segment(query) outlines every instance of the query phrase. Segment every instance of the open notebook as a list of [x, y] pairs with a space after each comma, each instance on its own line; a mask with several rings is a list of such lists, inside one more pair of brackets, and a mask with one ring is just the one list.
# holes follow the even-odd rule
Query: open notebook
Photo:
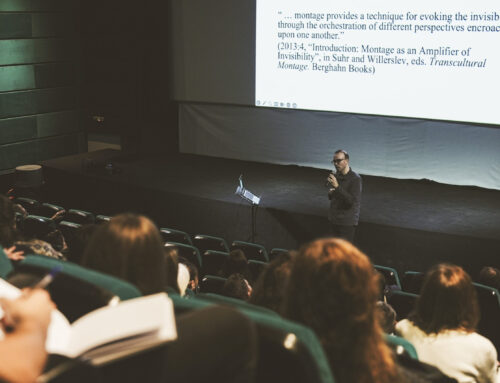
[[[103, 307], [86, 314], [71, 324], [59, 310], [54, 310], [48, 332], [46, 347], [47, 353], [63, 355], [72, 358], [80, 358], [93, 364], [97, 365], [159, 345], [177, 338], [173, 305], [171, 300], [164, 292], [120, 302], [116, 305]], [[20, 295], [22, 291], [0, 278], [0, 297], [14, 299]]]

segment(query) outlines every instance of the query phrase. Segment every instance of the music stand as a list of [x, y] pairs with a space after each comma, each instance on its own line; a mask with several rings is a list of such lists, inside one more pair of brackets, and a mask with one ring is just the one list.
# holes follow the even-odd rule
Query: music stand
[[254, 242], [256, 234], [256, 218], [257, 208], [262, 198], [255, 195], [243, 186], [243, 177], [244, 176], [240, 175], [239, 180], [239, 184], [235, 192], [238, 195], [244, 200], [251, 203], [251, 225], [252, 229], [251, 236], [251, 241]]

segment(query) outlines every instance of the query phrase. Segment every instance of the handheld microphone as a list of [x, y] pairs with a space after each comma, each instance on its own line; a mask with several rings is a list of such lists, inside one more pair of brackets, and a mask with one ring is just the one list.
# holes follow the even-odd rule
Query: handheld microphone
[[[328, 177], [325, 182], [325, 187], [330, 187], [331, 185], [332, 184], [328, 181]], [[331, 172], [330, 170], [329, 175], [331, 174], [335, 176], [336, 176], [336, 172], [335, 174], [332, 170]]]

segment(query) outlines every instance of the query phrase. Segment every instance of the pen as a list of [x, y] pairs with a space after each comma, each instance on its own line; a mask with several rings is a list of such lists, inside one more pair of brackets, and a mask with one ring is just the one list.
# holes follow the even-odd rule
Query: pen
[[31, 287], [33, 288], [39, 288], [43, 289], [47, 287], [54, 279], [57, 274], [62, 270], [62, 265], [55, 266], [57, 267], [52, 268], [50, 272], [46, 275], [38, 282]]

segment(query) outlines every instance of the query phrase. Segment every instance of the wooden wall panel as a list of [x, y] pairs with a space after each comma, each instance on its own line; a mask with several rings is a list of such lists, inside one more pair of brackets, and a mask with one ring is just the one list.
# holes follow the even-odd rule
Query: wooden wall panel
[[4, 144], [13, 143], [30, 139], [33, 139], [37, 137], [37, 122], [35, 116], [31, 116], [27, 117], [15, 118], [0, 119], [0, 145]]
[[68, 87], [66, 86], [76, 85], [76, 81], [74, 63], [70, 62], [59, 63], [54, 63], [30, 65], [20, 65], [0, 67], [0, 92], [6, 92], [18, 90], [23, 90], [39, 88]]
[[63, 12], [68, 12], [73, 10], [78, 4], [77, 2], [70, 0], [0, 0], [0, 12], [52, 12], [56, 11]]
[[85, 135], [81, 121], [80, 92], [80, 78], [79, 71], [81, 55], [81, 41], [78, 10], [82, 0], [0, 0], [0, 172], [17, 166], [63, 155], [74, 154], [86, 149]]
[[81, 131], [80, 114], [76, 111], [65, 111], [42, 114], [24, 117], [10, 118], [0, 120], [0, 145], [39, 138], [42, 138], [70, 133], [76, 133]]
[[76, 59], [76, 48], [72, 39], [64, 38], [48, 38], [45, 39], [0, 40], [0, 65], [30, 64], [35, 63], [61, 61], [71, 61]]
[[0, 93], [0, 118], [18, 117], [18, 116], [38, 114], [42, 113], [53, 112], [60, 110], [72, 110], [77, 109], [77, 97], [75, 88], [51, 88], [36, 90]]

